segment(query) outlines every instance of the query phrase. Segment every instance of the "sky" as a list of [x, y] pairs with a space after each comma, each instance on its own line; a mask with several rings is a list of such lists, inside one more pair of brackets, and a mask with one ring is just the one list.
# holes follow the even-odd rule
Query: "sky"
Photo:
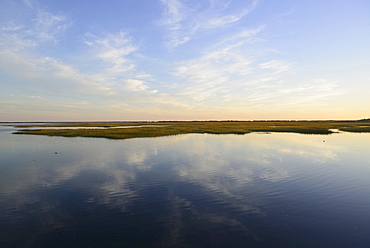
[[366, 0], [283, 0], [103, 0], [78, 1], [70, 0], [57, 1], [37, 0], [0, 0], [0, 121], [146, 121], [169, 120], [224, 120], [361, 119], [370, 117], [370, 1]]

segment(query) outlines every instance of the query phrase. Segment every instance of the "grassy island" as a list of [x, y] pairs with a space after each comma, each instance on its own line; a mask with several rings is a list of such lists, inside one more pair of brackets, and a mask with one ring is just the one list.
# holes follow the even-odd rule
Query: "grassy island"
[[85, 122], [79, 123], [59, 123], [39, 125], [16, 125], [22, 129], [14, 133], [16, 134], [41, 135], [71, 137], [88, 137], [118, 139], [125, 139], [147, 137], [157, 137], [192, 133], [209, 134], [244, 134], [254, 132], [284, 132], [306, 134], [320, 134], [324, 135], [333, 133], [338, 131], [353, 132], [370, 132], [370, 121], [162, 121], [158, 122], [123, 122], [101, 123], [89, 123]]

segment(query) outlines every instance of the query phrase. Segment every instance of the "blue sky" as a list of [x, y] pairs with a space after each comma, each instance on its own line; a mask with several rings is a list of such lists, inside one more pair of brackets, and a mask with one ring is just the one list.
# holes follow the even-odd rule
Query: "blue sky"
[[259, 0], [121, 0], [91, 1], [1, 0], [0, 8], [0, 121], [168, 120], [221, 120], [232, 119], [241, 120], [264, 119], [357, 119], [370, 117], [370, 2], [366, 0], [343, 1]]

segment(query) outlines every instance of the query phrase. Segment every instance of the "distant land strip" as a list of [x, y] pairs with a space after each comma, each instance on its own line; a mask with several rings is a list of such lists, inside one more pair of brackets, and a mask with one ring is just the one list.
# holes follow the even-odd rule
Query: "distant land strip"
[[315, 134], [328, 135], [339, 131], [350, 132], [370, 132], [370, 119], [365, 119], [354, 121], [167, 121], [145, 122], [85, 122], [55, 123], [36, 125], [17, 125], [14, 127], [23, 128], [13, 133], [16, 134], [39, 135], [70, 137], [92, 137], [97, 138], [120, 139], [159, 137], [184, 134], [245, 134], [253, 132], [262, 132], [267, 133], [278, 132], [308, 134]]

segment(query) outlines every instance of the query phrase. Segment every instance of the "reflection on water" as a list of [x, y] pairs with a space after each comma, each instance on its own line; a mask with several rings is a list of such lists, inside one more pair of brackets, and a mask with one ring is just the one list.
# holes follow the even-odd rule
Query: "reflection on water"
[[23, 128], [21, 129], [30, 130], [34, 130], [41, 129], [39, 130], [45, 129], [49, 129], [66, 130], [70, 129], [74, 130], [79, 129], [112, 129], [131, 128], [152, 127], [165, 127], [170, 125], [138, 125], [136, 126], [111, 126], [113, 127], [107, 126], [94, 126], [90, 127], [78, 126], [68, 127], [70, 126], [62, 127], [56, 127], [52, 126], [48, 127], [37, 127], [39, 126]]
[[370, 135], [342, 133], [330, 135], [269, 134], [225, 135], [185, 135], [157, 138], [122, 140], [11, 135], [12, 128], [0, 126], [0, 189], [0, 247], [367, 247], [370, 242], [368, 231], [370, 227], [370, 155], [368, 151]]

